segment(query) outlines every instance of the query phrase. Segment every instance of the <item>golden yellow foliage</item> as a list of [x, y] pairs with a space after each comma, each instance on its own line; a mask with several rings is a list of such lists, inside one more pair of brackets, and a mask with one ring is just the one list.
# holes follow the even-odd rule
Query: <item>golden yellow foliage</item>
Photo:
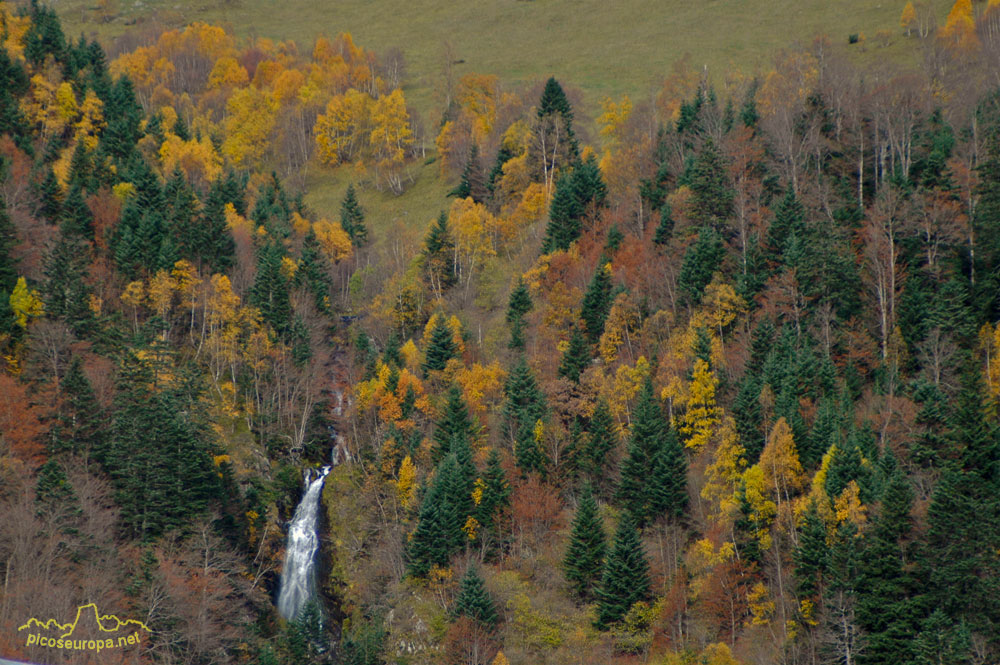
[[856, 481], [851, 480], [834, 502], [834, 509], [837, 525], [849, 521], [859, 528], [863, 526], [867, 519], [867, 509], [862, 503], [860, 499], [860, 489]]
[[208, 84], [208, 89], [229, 89], [246, 86], [249, 81], [249, 76], [245, 68], [233, 57], [226, 56], [218, 59], [209, 75]]
[[736, 493], [739, 482], [742, 477], [747, 464], [744, 447], [740, 443], [733, 418], [726, 416], [719, 428], [719, 444], [714, 453], [712, 463], [706, 468], [706, 482], [701, 493], [702, 497], [716, 506], [715, 512], [719, 519], [731, 519], [738, 511], [739, 503]]
[[482, 420], [485, 416], [488, 408], [495, 406], [503, 398], [503, 389], [506, 373], [496, 360], [486, 367], [478, 362], [467, 368], [463, 366], [455, 375], [455, 381], [462, 389], [463, 397], [471, 412]]
[[623, 131], [632, 111], [632, 103], [628, 95], [623, 95], [620, 102], [615, 102], [608, 96], [602, 102], [602, 113], [597, 122], [601, 126], [600, 135], [613, 142], [620, 142], [623, 137]]
[[688, 393], [686, 410], [680, 420], [679, 431], [686, 440], [686, 447], [697, 449], [707, 443], [715, 427], [720, 421], [722, 410], [717, 405], [715, 396], [719, 381], [704, 359], [696, 358]]
[[43, 304], [38, 292], [28, 287], [24, 276], [18, 278], [9, 297], [9, 301], [16, 324], [22, 328], [26, 329], [29, 319], [41, 317], [44, 313]]
[[339, 223], [323, 219], [313, 223], [313, 230], [324, 254], [332, 263], [337, 263], [351, 256], [352, 248], [350, 237], [343, 229]]
[[168, 133], [159, 150], [159, 155], [164, 173], [170, 173], [178, 167], [192, 180], [200, 179], [210, 183], [215, 181], [222, 172], [223, 165], [221, 156], [217, 152], [208, 136], [203, 136], [200, 141], [193, 138], [185, 142], [173, 133]]
[[900, 19], [900, 24], [906, 31], [908, 36], [917, 24], [917, 18], [915, 9], [912, 0], [908, 0], [902, 11]]
[[333, 97], [327, 105], [324, 113], [318, 116], [314, 128], [320, 158], [322, 162], [334, 165], [339, 163], [353, 161], [360, 157], [369, 140], [373, 99], [364, 93], [352, 88], [343, 94]]
[[760, 464], [756, 464], [746, 470], [743, 476], [743, 481], [746, 501], [749, 505], [751, 514], [751, 528], [761, 548], [765, 550], [770, 549], [772, 542], [770, 527], [772, 521], [777, 513], [777, 505], [770, 497], [770, 488], [766, 478], [765, 473]]
[[751, 614], [750, 625], [767, 625], [770, 621], [775, 609], [775, 602], [772, 600], [768, 600], [768, 590], [765, 584], [761, 582], [757, 582], [751, 589], [747, 597], [748, 604]]
[[275, 122], [278, 104], [271, 94], [251, 87], [238, 90], [234, 93], [227, 104], [228, 114], [224, 124], [226, 137], [222, 145], [222, 152], [238, 167], [253, 166], [261, 160], [269, 143], [269, 137]]
[[407, 454], [401, 462], [396, 483], [396, 490], [398, 499], [401, 505], [404, 509], [408, 509], [413, 503], [415, 499], [416, 489], [416, 468], [412, 461], [411, 457]]
[[978, 38], [976, 34], [974, 15], [971, 0], [956, 0], [949, 13], [945, 24], [940, 33], [941, 38], [948, 46], [960, 50], [970, 50], [978, 47]]

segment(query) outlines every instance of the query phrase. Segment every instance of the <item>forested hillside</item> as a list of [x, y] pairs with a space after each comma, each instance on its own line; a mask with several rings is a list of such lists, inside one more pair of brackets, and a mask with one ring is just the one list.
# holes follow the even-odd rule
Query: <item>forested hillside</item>
[[[307, 43], [237, 36], [208, 23], [138, 31], [109, 45], [65, 35], [57, 11], [39, 4], [0, 4], [0, 657], [46, 663], [150, 663], [292, 665], [651, 663], [659, 665], [990, 665], [1000, 657], [1000, 2], [958, 0], [939, 26], [932, 5], [905, 3], [892, 36], [920, 54], [919, 65], [855, 65], [850, 52], [863, 37], [801, 35], [764, 70], [709, 73], [678, 59], [651, 97], [598, 98], [560, 72], [525, 85], [484, 71], [443, 77], [431, 110], [409, 103], [404, 51], [376, 53], [344, 32]], [[323, 481], [315, 598], [289, 621], [276, 610], [290, 528], [306, 479], [317, 484]], [[147, 627], [139, 646], [103, 653], [28, 645], [22, 627], [72, 618], [85, 605]], [[309, 191], [317, 172], [337, 184], [335, 206], [328, 191]]]

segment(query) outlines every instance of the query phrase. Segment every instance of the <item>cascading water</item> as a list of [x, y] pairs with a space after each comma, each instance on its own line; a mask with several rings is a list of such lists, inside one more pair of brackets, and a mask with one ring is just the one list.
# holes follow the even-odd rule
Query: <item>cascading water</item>
[[317, 476], [310, 481], [310, 470], [306, 473], [304, 494], [295, 512], [290, 526], [283, 571], [281, 576], [277, 607], [281, 616], [288, 620], [294, 620], [309, 600], [315, 597], [316, 589], [315, 556], [319, 546], [318, 530], [320, 498], [324, 481], [330, 470], [330, 466], [325, 466]]

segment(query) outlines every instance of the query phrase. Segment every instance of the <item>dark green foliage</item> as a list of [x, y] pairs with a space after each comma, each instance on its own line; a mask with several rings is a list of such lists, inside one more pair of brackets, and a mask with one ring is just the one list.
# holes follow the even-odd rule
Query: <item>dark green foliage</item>
[[663, 246], [668, 244], [673, 235], [674, 222], [670, 206], [665, 204], [659, 211], [659, 222], [655, 230], [653, 241], [656, 245]]
[[476, 518], [483, 530], [488, 531], [495, 529], [500, 515], [509, 505], [511, 491], [501, 464], [499, 453], [495, 448], [490, 451], [485, 472], [482, 474], [483, 488], [482, 495], [476, 513]]
[[482, 167], [479, 158], [479, 148], [474, 142], [470, 149], [458, 186], [449, 192], [448, 196], [452, 196], [462, 199], [471, 198], [478, 203], [485, 203], [488, 193]]
[[695, 304], [700, 302], [706, 286], [710, 283], [713, 273], [718, 270], [725, 255], [725, 249], [722, 240], [717, 231], [709, 226], [702, 226], [694, 244], [690, 246], [685, 254], [678, 279], [678, 286], [690, 304]]
[[603, 333], [606, 320], [611, 308], [614, 298], [609, 270], [601, 261], [598, 266], [584, 296], [581, 306], [581, 318], [584, 322], [585, 332], [592, 343], [596, 343]]
[[[17, 266], [12, 253], [17, 243], [16, 231], [7, 212], [5, 199], [0, 198], [0, 297], [8, 298], [16, 283], [18, 275]], [[2, 179], [5, 175], [2, 161], [0, 161], [0, 179]]]
[[529, 293], [523, 279], [519, 278], [517, 284], [510, 294], [506, 316], [506, 320], [511, 330], [511, 339], [508, 346], [513, 349], [523, 349], [525, 341], [524, 336], [524, 316], [533, 309], [533, 304]]
[[557, 181], [550, 205], [549, 214], [549, 219], [542, 247], [543, 253], [550, 253], [559, 250], [566, 250], [580, 235], [582, 231], [582, 223], [581, 219], [584, 212], [584, 208], [576, 194], [573, 179], [570, 174], [564, 174]]
[[41, 290], [46, 313], [49, 317], [59, 318], [65, 321], [77, 335], [83, 335], [89, 330], [93, 321], [93, 316], [89, 306], [89, 297], [90, 291], [85, 282], [89, 257], [87, 248], [78, 237], [71, 235], [60, 237], [47, 258], [45, 265], [45, 279]]
[[973, 656], [971, 634], [964, 622], [953, 623], [940, 608], [936, 608], [922, 624], [921, 631], [911, 649], [914, 655], [913, 664], [918, 665], [971, 665], [975, 662]]
[[425, 278], [433, 290], [439, 293], [453, 285], [457, 280], [455, 265], [455, 246], [448, 227], [448, 218], [446, 213], [442, 211], [425, 239], [422, 254], [423, 267]]
[[846, 519], [838, 528], [830, 549], [824, 597], [825, 621], [827, 628], [836, 638], [830, 646], [830, 655], [839, 659], [843, 653], [852, 653], [856, 659], [858, 653], [863, 651], [864, 638], [855, 618], [859, 586], [860, 556], [862, 541], [853, 522]]
[[592, 481], [599, 486], [606, 486], [611, 472], [609, 467], [610, 457], [618, 446], [619, 442], [614, 420], [606, 401], [599, 398], [589, 424], [585, 446], [582, 452], [579, 466], [581, 470], [590, 475]]
[[40, 215], [51, 223], [57, 223], [61, 217], [62, 201], [61, 189], [55, 174], [51, 169], [47, 169], [46, 174], [39, 188], [39, 197], [40, 207], [39, 211]]
[[799, 539], [799, 543], [794, 553], [796, 586], [799, 593], [804, 596], [809, 597], [817, 595], [821, 590], [823, 577], [828, 563], [829, 552], [826, 540], [827, 536], [826, 526], [818, 512], [815, 502], [811, 502], [806, 512]]
[[523, 417], [519, 421], [514, 448], [516, 464], [523, 474], [536, 473], [544, 474], [547, 463], [547, 457], [535, 435], [535, 424], [528, 417]]
[[106, 440], [106, 416], [98, 403], [92, 387], [83, 370], [79, 356], [74, 356], [60, 384], [63, 400], [59, 410], [59, 415], [52, 431], [52, 449], [57, 452], [66, 452], [86, 458], [94, 451], [102, 451]]
[[231, 192], [227, 192], [225, 185], [217, 181], [213, 186], [204, 202], [204, 206], [200, 221], [192, 230], [188, 246], [200, 264], [208, 266], [212, 272], [225, 272], [233, 263], [235, 255], [235, 243], [226, 223], [225, 212], [225, 203], [234, 203]]
[[589, 484], [585, 483], [571, 527], [570, 542], [563, 560], [563, 570], [574, 591], [580, 598], [587, 600], [593, 597], [594, 590], [601, 579], [604, 567], [604, 560], [607, 548], [606, 537], [594, 498]]
[[597, 594], [598, 606], [598, 617], [595, 625], [602, 630], [606, 630], [614, 623], [622, 619], [634, 603], [648, 598], [650, 589], [649, 568], [637, 528], [627, 514], [622, 516], [617, 529], [612, 549], [608, 557]]
[[54, 10], [46, 6], [40, 5], [34, 0], [31, 4], [31, 22], [28, 30], [24, 37], [24, 54], [29, 63], [37, 66], [42, 64], [49, 54], [59, 61], [64, 57], [66, 49], [66, 41], [58, 18]]
[[364, 211], [357, 199], [353, 184], [350, 184], [341, 203], [340, 212], [340, 218], [341, 226], [348, 235], [355, 246], [362, 246], [368, 241], [368, 232], [366, 224]]
[[591, 356], [590, 349], [583, 335], [578, 329], [574, 328], [567, 347], [561, 358], [558, 370], [558, 375], [566, 378], [575, 383], [579, 383], [581, 374], [591, 364]]
[[505, 146], [501, 146], [498, 151], [494, 164], [490, 171], [486, 183], [486, 188], [490, 198], [495, 204], [496, 192], [496, 188], [499, 180], [503, 174], [503, 165], [512, 158], [516, 156]]
[[212, 446], [205, 433], [212, 430], [206, 425], [197, 384], [188, 378], [172, 389], [157, 389], [149, 366], [130, 354], [123, 361], [109, 444], [105, 453], [99, 455], [99, 460], [112, 478], [116, 500], [120, 507], [122, 524], [130, 535], [144, 539], [158, 536], [169, 530], [190, 525], [193, 518], [203, 513], [218, 494], [218, 477], [212, 461]]
[[470, 565], [462, 579], [459, 592], [453, 612], [453, 618], [468, 617], [478, 622], [483, 626], [489, 629], [495, 628], [499, 620], [493, 601], [485, 587], [483, 581], [474, 565]]
[[344, 635], [342, 646], [342, 665], [386, 665], [386, 647], [388, 635], [381, 617], [375, 617], [370, 620], [357, 623], [352, 622], [352, 629]]
[[544, 395], [539, 388], [533, 372], [528, 366], [525, 358], [521, 356], [509, 373], [505, 386], [505, 402], [503, 410], [503, 433], [511, 439], [519, 438], [519, 433], [523, 424], [532, 431], [537, 421], [546, 418], [547, 408]]
[[64, 468], [55, 457], [51, 457], [39, 468], [35, 491], [35, 501], [41, 510], [55, 510], [61, 505], [76, 502], [76, 496], [74, 490], [67, 477]]
[[728, 187], [728, 180], [722, 159], [712, 139], [706, 139], [701, 151], [696, 158], [688, 175], [688, 184], [692, 191], [692, 218], [700, 224], [719, 229], [732, 212], [733, 193]]
[[283, 248], [276, 242], [270, 242], [262, 247], [258, 254], [256, 278], [249, 294], [249, 302], [260, 310], [262, 320], [268, 324], [281, 336], [289, 331], [292, 310], [289, 294], [288, 281], [282, 271]]
[[423, 369], [425, 373], [444, 370], [449, 360], [457, 356], [458, 350], [453, 338], [453, 331], [449, 326], [444, 313], [439, 313], [436, 317], [425, 353], [425, 358], [423, 364]]
[[648, 376], [641, 390], [634, 410], [632, 427], [627, 456], [621, 466], [621, 479], [615, 497], [629, 513], [636, 524], [642, 526], [665, 514], [674, 517], [680, 516], [687, 504], [686, 481], [686, 463], [675, 432], [668, 426], [657, 401], [651, 380]]
[[462, 398], [461, 390], [453, 384], [447, 391], [447, 402], [440, 420], [436, 423], [434, 436], [435, 446], [433, 454], [435, 460], [439, 460], [451, 452], [452, 444], [456, 439], [464, 441], [466, 445], [476, 437], [476, 428], [469, 414], [467, 407]]
[[305, 287], [313, 297], [313, 303], [318, 312], [329, 313], [331, 309], [329, 299], [329, 294], [331, 283], [329, 272], [330, 268], [329, 263], [319, 244], [318, 240], [312, 228], [310, 228], [303, 240], [299, 265], [294, 278], [297, 286]]
[[466, 518], [455, 504], [456, 497], [464, 503], [464, 498], [457, 497], [463, 484], [456, 456], [452, 454], [445, 457], [439, 465], [431, 487], [422, 501], [416, 530], [412, 534], [407, 551], [408, 561], [408, 574], [417, 577], [424, 577], [434, 565], [444, 567], [448, 565], [450, 557], [466, 539], [462, 529]]
[[789, 243], [794, 239], [803, 240], [805, 235], [805, 211], [803, 206], [797, 198], [790, 184], [784, 196], [775, 208], [774, 218], [768, 228], [767, 237], [768, 256], [774, 263], [780, 263], [789, 248]]
[[72, 184], [62, 207], [62, 219], [61, 230], [63, 234], [74, 234], [85, 240], [93, 240], [93, 220], [92, 215], [84, 199], [82, 188], [78, 183]]

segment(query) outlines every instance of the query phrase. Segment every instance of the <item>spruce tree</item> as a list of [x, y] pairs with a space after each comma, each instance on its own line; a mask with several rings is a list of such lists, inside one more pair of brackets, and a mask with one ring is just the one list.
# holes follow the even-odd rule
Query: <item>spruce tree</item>
[[607, 547], [606, 536], [589, 483], [585, 484], [580, 499], [572, 524], [570, 542], [563, 560], [563, 570], [575, 593], [584, 600], [592, 599], [595, 587], [601, 581]]
[[459, 592], [453, 613], [453, 618], [468, 617], [478, 622], [486, 628], [491, 630], [497, 627], [499, 619], [492, 599], [486, 589], [483, 581], [474, 565], [470, 565], [462, 579]]
[[667, 245], [672, 237], [674, 225], [671, 209], [669, 205], [665, 204], [659, 209], [659, 221], [655, 230], [653, 238], [653, 242], [659, 246], [663, 246]]
[[506, 319], [511, 331], [511, 339], [508, 346], [513, 349], [523, 349], [525, 343], [523, 331], [525, 326], [524, 317], [532, 309], [533, 305], [530, 295], [523, 279], [519, 278], [517, 284], [510, 294]]
[[567, 250], [574, 241], [582, 234], [582, 223], [581, 219], [584, 213], [584, 208], [577, 194], [572, 176], [564, 173], [557, 182], [550, 205], [549, 214], [549, 219], [542, 247], [543, 253], [549, 253], [560, 250]]
[[455, 246], [448, 227], [448, 218], [446, 213], [442, 211], [425, 239], [422, 253], [423, 267], [425, 278], [433, 290], [439, 294], [454, 284], [457, 279], [454, 256]]
[[408, 562], [408, 574], [418, 577], [426, 576], [432, 566], [446, 567], [451, 556], [465, 539], [462, 529], [465, 523], [465, 517], [459, 513], [459, 507], [455, 505], [456, 500], [463, 500], [459, 495], [463, 483], [456, 455], [450, 454], [444, 458], [438, 466], [430, 489], [424, 497], [420, 508], [417, 527], [411, 536], [407, 552]]
[[574, 328], [567, 347], [561, 358], [558, 370], [558, 376], [567, 378], [574, 383], [579, 383], [581, 375], [590, 364], [591, 360], [590, 349], [583, 335], [578, 329]]
[[106, 435], [105, 415], [97, 400], [92, 387], [83, 370], [80, 358], [74, 355], [60, 383], [63, 400], [59, 410], [59, 417], [52, 431], [53, 441], [53, 450], [57, 452], [67, 452], [74, 455], [82, 455], [85, 459], [104, 450]]
[[665, 434], [658, 449], [655, 454], [651, 476], [649, 481], [650, 511], [653, 518], [664, 515], [674, 519], [681, 518], [688, 504], [687, 481], [687, 463], [675, 429], [667, 423]]
[[788, 243], [792, 238], [803, 239], [806, 231], [805, 222], [805, 209], [796, 197], [790, 183], [785, 194], [775, 209], [774, 217], [767, 231], [766, 242], [768, 250], [767, 256], [772, 263], [778, 263], [788, 248]]
[[618, 446], [619, 441], [613, 417], [605, 399], [599, 398], [589, 424], [588, 432], [580, 466], [599, 487], [607, 484], [607, 478], [610, 473], [608, 468], [609, 458]]
[[353, 184], [350, 184], [341, 203], [340, 214], [341, 227], [347, 232], [355, 246], [362, 246], [368, 241], [368, 232], [366, 224], [364, 211], [357, 199]]
[[81, 185], [74, 183], [70, 187], [62, 208], [61, 214], [62, 220], [61, 229], [64, 234], [74, 234], [85, 240], [92, 240], [94, 234], [92, 214], [84, 199]]
[[444, 370], [449, 360], [457, 356], [458, 350], [453, 339], [453, 331], [449, 326], [443, 313], [439, 313], [435, 318], [429, 342], [425, 351], [425, 359], [423, 363], [423, 369], [426, 374], [432, 371], [439, 371]]
[[602, 630], [608, 629], [612, 624], [621, 620], [633, 605], [648, 598], [650, 589], [649, 568], [637, 528], [628, 515], [624, 513], [619, 522], [613, 545], [603, 572], [600, 586], [597, 591], [598, 615], [595, 625]]
[[584, 322], [586, 334], [592, 343], [597, 343], [604, 331], [604, 326], [614, 298], [609, 270], [602, 260], [599, 264], [584, 296], [581, 307], [581, 318]]
[[54, 224], [61, 219], [62, 199], [61, 188], [53, 170], [48, 168], [45, 176], [39, 187], [39, 201], [40, 207], [39, 212], [43, 218]]
[[236, 185], [235, 181], [228, 184], [218, 181], [213, 186], [204, 202], [200, 225], [192, 238], [193, 247], [199, 260], [210, 268], [212, 272], [226, 272], [235, 260], [235, 243], [226, 222], [225, 209], [226, 203], [232, 203], [239, 214], [239, 208], [233, 200], [231, 186]]
[[798, 593], [806, 597], [814, 597], [820, 592], [823, 578], [826, 571], [829, 555], [826, 526], [819, 514], [815, 501], [811, 501], [806, 511], [799, 539], [799, 543], [794, 552], [796, 586]]
[[58, 240], [46, 259], [44, 271], [45, 279], [41, 288], [47, 316], [63, 319], [77, 335], [86, 334], [91, 328], [93, 314], [89, 306], [89, 289], [86, 285], [85, 279], [89, 257], [86, 245], [75, 235], [63, 235]]
[[719, 230], [732, 211], [733, 193], [728, 187], [728, 179], [722, 159], [713, 141], [710, 137], [704, 143], [701, 151], [694, 162], [689, 177], [689, 186], [692, 192], [692, 218], [701, 224]]
[[519, 420], [519, 424], [514, 447], [516, 464], [523, 474], [536, 473], [544, 474], [547, 461], [547, 457], [541, 447], [535, 433], [536, 427], [529, 417], [523, 415]]
[[448, 195], [462, 199], [471, 198], [478, 203], [485, 203], [488, 193], [484, 178], [483, 169], [479, 159], [479, 148], [474, 142], [471, 147], [458, 185]]
[[544, 395], [538, 386], [534, 375], [525, 358], [521, 356], [509, 373], [505, 386], [505, 403], [503, 409], [503, 434], [512, 439], [517, 438], [522, 425], [526, 424], [529, 429], [533, 430], [537, 421], [544, 419], [547, 413], [547, 407]]

